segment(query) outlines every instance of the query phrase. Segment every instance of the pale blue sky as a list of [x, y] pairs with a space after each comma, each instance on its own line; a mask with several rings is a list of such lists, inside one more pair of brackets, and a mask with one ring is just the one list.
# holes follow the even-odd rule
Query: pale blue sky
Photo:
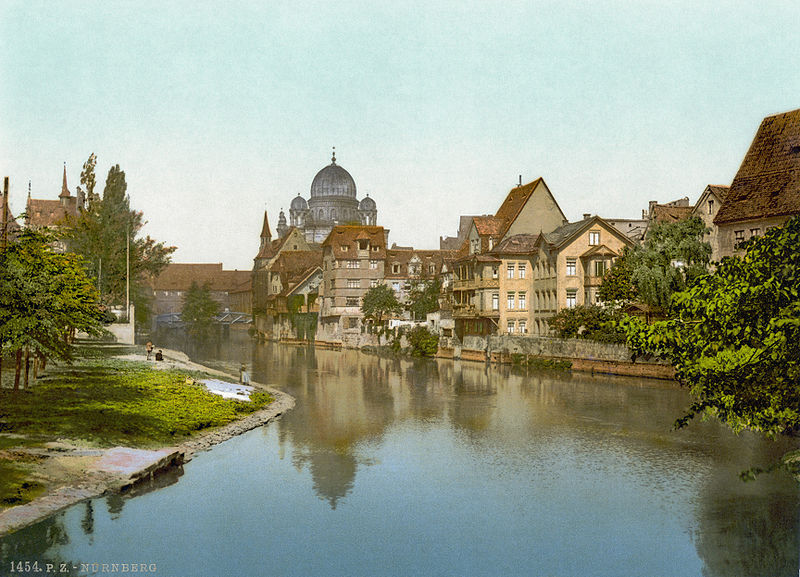
[[763, 116], [800, 108], [800, 2], [334, 2], [0, 2], [0, 173], [11, 177], [12, 208], [22, 211], [30, 179], [34, 198], [58, 198], [64, 161], [73, 193], [83, 163], [92, 151], [98, 155], [99, 192], [112, 163], [125, 169], [132, 205], [146, 213], [148, 234], [179, 247], [175, 262], [223, 262], [226, 268], [251, 268], [265, 207], [274, 229], [278, 214], [298, 192], [307, 197], [314, 174], [330, 162], [331, 146], [336, 146], [338, 163], [353, 175], [361, 198], [366, 192], [378, 202], [378, 223], [390, 229], [390, 243], [437, 249], [439, 235], [455, 235], [459, 214], [494, 213], [521, 173], [525, 183], [542, 175], [570, 220], [588, 212], [616, 218], [637, 218], [649, 200], [696, 199], [707, 184], [730, 184]]

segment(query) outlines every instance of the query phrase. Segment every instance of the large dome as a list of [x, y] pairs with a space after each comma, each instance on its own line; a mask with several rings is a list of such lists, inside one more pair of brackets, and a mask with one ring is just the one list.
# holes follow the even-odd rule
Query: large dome
[[356, 185], [351, 175], [344, 169], [336, 164], [334, 156], [331, 164], [319, 171], [313, 180], [310, 191], [311, 197], [339, 196], [356, 198]]

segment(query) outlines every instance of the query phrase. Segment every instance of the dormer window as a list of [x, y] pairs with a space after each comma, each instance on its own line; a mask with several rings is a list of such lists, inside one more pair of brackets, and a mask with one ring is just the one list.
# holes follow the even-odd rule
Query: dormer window
[[369, 244], [367, 240], [359, 240], [358, 242], [359, 246], [359, 250], [368, 250]]
[[590, 231], [589, 234], [589, 245], [592, 246], [596, 246], [600, 244], [600, 231]]
[[349, 246], [347, 245], [340, 245], [340, 248], [342, 252], [348, 252], [349, 248]]

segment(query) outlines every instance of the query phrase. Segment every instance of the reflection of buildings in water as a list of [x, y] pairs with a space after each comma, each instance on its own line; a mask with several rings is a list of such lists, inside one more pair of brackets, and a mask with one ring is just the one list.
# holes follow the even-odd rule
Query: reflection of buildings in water
[[[760, 476], [755, 481], [744, 483], [730, 466], [714, 469], [698, 496], [697, 517], [694, 542], [699, 556], [704, 562], [703, 575], [709, 577], [768, 575], [796, 575], [800, 562], [800, 540], [798, 536], [798, 520], [800, 516], [799, 491], [797, 483], [787, 474], [780, 472]], [[752, 455], [763, 453], [763, 441]], [[780, 453], [772, 450], [773, 457], [777, 458]]]
[[305, 466], [309, 466], [315, 493], [322, 499], [328, 501], [332, 509], [336, 509], [338, 500], [345, 497], [352, 489], [354, 485], [358, 464], [353, 454], [349, 452], [338, 452], [334, 450], [315, 450], [311, 448], [306, 452], [301, 453], [295, 452], [293, 462], [296, 468], [301, 469]]

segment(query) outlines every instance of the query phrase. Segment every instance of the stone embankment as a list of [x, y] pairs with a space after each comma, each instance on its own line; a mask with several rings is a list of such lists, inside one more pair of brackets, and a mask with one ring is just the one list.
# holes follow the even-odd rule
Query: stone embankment
[[[264, 409], [215, 429], [208, 430], [177, 446], [153, 450], [147, 450], [119, 447], [108, 449], [85, 448], [66, 441], [51, 443], [40, 449], [29, 449], [27, 453], [36, 454], [44, 463], [54, 481], [52, 490], [29, 503], [0, 511], [0, 535], [18, 530], [81, 501], [114, 492], [125, 492], [189, 461], [195, 454], [209, 449], [222, 442], [268, 423], [293, 407], [295, 402], [293, 397], [266, 385], [250, 382], [251, 386], [268, 391], [275, 400]], [[164, 361], [153, 366], [157, 368], [174, 368], [200, 371], [227, 379], [232, 378], [225, 373], [191, 362], [185, 354], [164, 349]], [[144, 360], [144, 355], [128, 355], [128, 360]]]

